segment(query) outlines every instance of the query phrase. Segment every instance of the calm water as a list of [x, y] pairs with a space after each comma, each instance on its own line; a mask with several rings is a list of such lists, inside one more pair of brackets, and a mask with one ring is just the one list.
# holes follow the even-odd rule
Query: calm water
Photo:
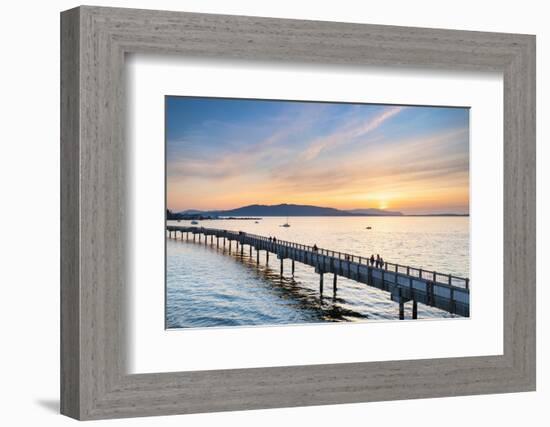
[[[256, 265], [256, 252], [250, 257], [247, 245], [242, 258], [233, 245], [233, 253], [225, 251], [209, 244], [205, 246], [203, 237], [203, 244], [167, 239], [167, 292], [166, 311], [168, 328], [240, 326], [391, 319], [398, 319], [398, 305], [391, 301], [388, 293], [339, 277], [336, 299], [332, 294], [332, 275], [326, 274], [324, 298], [319, 298], [319, 277], [310, 266], [295, 263], [295, 275], [291, 278], [291, 261], [285, 261], [283, 278], [279, 274], [280, 262], [274, 254], [270, 254], [269, 265], [265, 261], [265, 252], [261, 253], [260, 264]], [[265, 217], [256, 224], [254, 220], [218, 220], [200, 221], [198, 226], [242, 231], [276, 238], [364, 256], [378, 253], [387, 261], [469, 278], [469, 217], [290, 217], [290, 228], [279, 227], [287, 218]], [[418, 304], [418, 318], [452, 317], [449, 313]], [[190, 225], [190, 221], [168, 222], [175, 225]], [[406, 306], [406, 318], [410, 318], [411, 303]]]

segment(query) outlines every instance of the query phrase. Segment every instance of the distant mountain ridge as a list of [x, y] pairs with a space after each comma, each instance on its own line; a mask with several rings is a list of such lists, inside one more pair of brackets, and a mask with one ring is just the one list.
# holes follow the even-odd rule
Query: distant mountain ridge
[[382, 209], [366, 209], [342, 210], [333, 208], [308, 205], [285, 204], [271, 205], [266, 205], [254, 204], [234, 209], [226, 210], [202, 211], [191, 209], [178, 213], [181, 214], [199, 214], [213, 216], [247, 216], [256, 217], [279, 216], [399, 216], [404, 215], [400, 212], [380, 210]]

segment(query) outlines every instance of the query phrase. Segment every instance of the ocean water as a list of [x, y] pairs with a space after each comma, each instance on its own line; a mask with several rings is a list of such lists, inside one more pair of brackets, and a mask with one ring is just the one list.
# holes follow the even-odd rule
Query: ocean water
[[[326, 273], [323, 299], [319, 294], [319, 276], [312, 267], [296, 262], [294, 278], [291, 274], [291, 260], [285, 260], [283, 277], [280, 276], [280, 261], [271, 253], [267, 265], [265, 252], [261, 252], [259, 266], [256, 262], [256, 253], [245, 246], [243, 258], [233, 242], [232, 252], [209, 243], [204, 246], [204, 236], [201, 243], [167, 238], [166, 321], [167, 328], [217, 327], [275, 325], [326, 322], [361, 321], [398, 319], [398, 305], [390, 300], [390, 294], [339, 276], [336, 297], [332, 293], [332, 275]], [[252, 220], [201, 220], [198, 226], [241, 231], [280, 239], [363, 256], [380, 254], [386, 261], [469, 278], [469, 217], [289, 217], [289, 228], [280, 227], [287, 218], [265, 217], [256, 223]], [[418, 318], [446, 318], [454, 315], [418, 303]], [[411, 302], [404, 305], [406, 319], [411, 317]], [[189, 221], [169, 221], [171, 225], [191, 225]]]

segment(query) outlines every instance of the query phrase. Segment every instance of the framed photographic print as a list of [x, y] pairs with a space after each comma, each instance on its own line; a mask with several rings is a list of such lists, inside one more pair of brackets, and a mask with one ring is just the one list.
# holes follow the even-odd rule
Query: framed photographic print
[[[468, 108], [461, 108], [354, 104], [167, 96], [166, 105], [167, 230], [172, 239], [167, 240], [166, 328], [225, 326], [245, 326], [396, 318], [396, 306], [404, 320], [406, 302], [411, 301], [412, 319], [418, 318], [418, 304], [421, 300], [421, 316], [434, 318], [458, 315], [469, 317], [469, 249]], [[392, 300], [377, 292], [369, 296], [358, 283], [386, 291]], [[331, 274], [331, 299], [325, 299], [324, 275]], [[400, 263], [385, 259], [377, 251], [404, 256]], [[226, 255], [256, 270], [237, 268], [227, 259]], [[191, 239], [195, 245], [183, 245], [176, 240]], [[446, 264], [453, 270], [449, 273], [437, 273]], [[269, 255], [275, 256], [275, 270], [269, 266]], [[216, 253], [203, 251], [215, 246]], [[410, 267], [416, 261], [422, 267]]]
[[94, 7], [84, 6], [61, 13], [62, 59], [62, 218], [61, 391], [62, 413], [79, 420], [220, 411], [535, 390], [535, 36]]

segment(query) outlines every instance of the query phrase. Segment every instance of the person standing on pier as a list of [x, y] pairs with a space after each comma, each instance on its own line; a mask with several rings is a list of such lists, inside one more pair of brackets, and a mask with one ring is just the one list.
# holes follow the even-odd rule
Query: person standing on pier
[[381, 255], [377, 254], [376, 259], [376, 267], [379, 268], [380, 264], [380, 256]]
[[371, 266], [373, 266], [375, 261], [374, 255], [372, 254], [371, 253], [370, 262]]

